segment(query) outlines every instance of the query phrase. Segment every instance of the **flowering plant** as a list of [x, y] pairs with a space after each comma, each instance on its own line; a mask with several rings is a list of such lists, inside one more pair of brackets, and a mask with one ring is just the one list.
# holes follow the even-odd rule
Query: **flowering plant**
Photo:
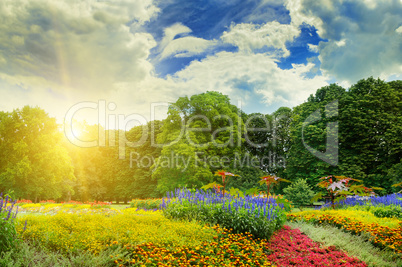
[[15, 228], [15, 224], [14, 224], [16, 216], [18, 212], [18, 206], [16, 211], [13, 210], [16, 201], [13, 201], [7, 194], [4, 198], [0, 193], [0, 251], [7, 251], [12, 248], [17, 240], [17, 234]]
[[[334, 210], [335, 206], [335, 202], [345, 199], [347, 195], [371, 196], [375, 196], [374, 189], [378, 190], [382, 190], [382, 188], [376, 187], [370, 188], [366, 187], [362, 184], [353, 184], [353, 182], [357, 182], [361, 183], [363, 181], [348, 177], [342, 176], [328, 175], [330, 176], [321, 177], [320, 179], [321, 181], [316, 186], [326, 189], [331, 201], [331, 206]], [[313, 201], [322, 197], [322, 193], [318, 193], [313, 199]]]
[[265, 176], [261, 177], [260, 183], [261, 185], [264, 184], [267, 186], [267, 199], [268, 199], [271, 186], [278, 184], [280, 182], [289, 182], [290, 184], [290, 181], [276, 176], [274, 175], [267, 175], [269, 176]]
[[[226, 190], [226, 185], [227, 181], [226, 177], [229, 176], [239, 176], [232, 173], [228, 172], [224, 170], [217, 170], [214, 175], [217, 176], [221, 176], [222, 181], [222, 185], [218, 183], [214, 182], [213, 182], [202, 187], [202, 189], [208, 189], [213, 188], [217, 194], [222, 192], [222, 193], [224, 197]], [[223, 187], [223, 189], [221, 192], [221, 187]]]
[[354, 266], [365, 267], [368, 265], [356, 258], [347, 256], [344, 252], [338, 250], [333, 246], [327, 247], [323, 247], [309, 238], [298, 229], [292, 229], [288, 226], [284, 226], [281, 230], [277, 231], [272, 237], [267, 247], [270, 252], [267, 258], [279, 266], [298, 266], [313, 267], [320, 266]]

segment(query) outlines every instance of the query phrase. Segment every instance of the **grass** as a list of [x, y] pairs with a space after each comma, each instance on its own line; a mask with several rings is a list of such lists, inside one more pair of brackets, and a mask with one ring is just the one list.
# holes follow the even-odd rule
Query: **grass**
[[346, 233], [340, 229], [330, 226], [319, 226], [300, 221], [298, 222], [287, 222], [287, 225], [293, 228], [298, 228], [307, 235], [314, 241], [322, 243], [326, 246], [334, 246], [346, 252], [349, 256], [353, 256], [365, 262], [370, 266], [393, 267], [402, 266], [402, 259], [392, 252], [387, 250], [382, 250], [372, 245], [369, 241], [369, 236], [361, 235], [362, 236], [353, 235]]
[[103, 266], [107, 267], [112, 266], [116, 266], [113, 259], [109, 256], [112, 254], [118, 254], [120, 251], [108, 249], [102, 252], [97, 256], [87, 252], [83, 252], [74, 254], [64, 255], [58, 252], [54, 252], [47, 250], [36, 244], [31, 243], [27, 241], [24, 241], [15, 249], [6, 253], [0, 254], [0, 267], [37, 267], [60, 266], [64, 267], [77, 266], [84, 267]]
[[313, 207], [302, 207], [302, 210], [299, 209], [301, 208], [296, 208], [294, 207], [292, 208], [290, 213], [293, 213], [303, 211], [310, 211], [317, 210]]
[[115, 209], [118, 210], [122, 210], [130, 207], [130, 204], [111, 204], [110, 207]]

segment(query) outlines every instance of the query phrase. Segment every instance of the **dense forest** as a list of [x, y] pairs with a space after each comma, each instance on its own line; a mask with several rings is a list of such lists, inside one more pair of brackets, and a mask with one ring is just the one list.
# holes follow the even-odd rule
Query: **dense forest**
[[[145, 125], [134, 127], [127, 132], [110, 130], [106, 132], [106, 145], [86, 148], [75, 146], [68, 141], [60, 125], [41, 108], [28, 106], [9, 112], [0, 112], [0, 192], [7, 192], [15, 197], [36, 201], [48, 199], [63, 200], [75, 200], [126, 201], [136, 198], [160, 197], [176, 187], [199, 188], [218, 179], [213, 173], [222, 168], [240, 176], [229, 179], [228, 186], [246, 190], [258, 186], [258, 182], [263, 174], [273, 174], [292, 181], [305, 177], [310, 185], [315, 186], [319, 178], [326, 175], [343, 175], [362, 180], [366, 186], [384, 188], [381, 194], [400, 190], [390, 186], [402, 180], [402, 81], [385, 82], [379, 79], [369, 78], [359, 81], [347, 90], [335, 84], [320, 88], [303, 103], [293, 108], [282, 107], [271, 114], [247, 114], [230, 103], [229, 97], [214, 91], [188, 97], [182, 97], [169, 106], [167, 119], [160, 121], [152, 121]], [[80, 140], [94, 140], [98, 139], [98, 126], [82, 123]], [[119, 160], [119, 140], [124, 135], [127, 140], [123, 158]], [[283, 188], [279, 187], [274, 189], [279, 194]]]

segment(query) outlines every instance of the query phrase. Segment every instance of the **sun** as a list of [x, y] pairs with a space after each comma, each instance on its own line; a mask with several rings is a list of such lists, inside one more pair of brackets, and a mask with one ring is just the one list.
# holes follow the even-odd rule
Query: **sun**
[[83, 132], [82, 131], [82, 130], [75, 127], [75, 128], [72, 129], [72, 132], [75, 138], [80, 139], [78, 138], [82, 137]]

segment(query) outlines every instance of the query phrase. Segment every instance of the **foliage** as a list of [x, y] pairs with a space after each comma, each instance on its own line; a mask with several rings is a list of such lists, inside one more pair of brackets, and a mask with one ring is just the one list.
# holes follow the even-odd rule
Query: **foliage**
[[327, 225], [315, 225], [300, 221], [296, 222], [289, 222], [285, 223], [292, 228], [296, 228], [298, 229], [314, 241], [319, 243], [323, 246], [328, 247], [335, 247], [340, 250], [346, 252], [349, 256], [357, 258], [367, 263], [371, 267], [381, 266], [386, 267], [395, 267], [402, 266], [402, 258], [398, 257], [394, 252], [389, 249], [384, 250], [384, 249], [376, 247], [370, 242], [369, 238], [370, 236], [366, 234], [357, 235], [353, 235], [333, 226]]
[[[383, 205], [385, 206], [394, 205], [402, 207], [402, 194], [388, 194], [390, 195], [380, 196], [348, 196], [345, 198], [341, 199], [337, 202], [337, 206], [341, 208], [343, 208], [353, 206], [366, 206], [373, 205], [371, 206]], [[325, 208], [327, 205], [322, 206]]]
[[359, 197], [357, 196], [348, 198], [339, 202], [338, 203], [338, 207], [351, 210], [361, 210], [368, 211], [372, 213], [377, 217], [384, 218], [384, 217], [393, 218], [397, 218], [402, 219], [402, 194], [389, 194], [391, 195], [381, 196]]
[[20, 204], [19, 211], [20, 215], [27, 213], [36, 213], [52, 215], [59, 213], [89, 214], [102, 214], [109, 215], [119, 213], [119, 211], [113, 208], [111, 208], [109, 203], [102, 203], [96, 202], [85, 204], [78, 202], [70, 202], [66, 203], [39, 203], [35, 204], [33, 203], [24, 204]]
[[236, 166], [236, 168], [228, 168], [229, 171], [238, 175], [238, 176], [233, 179], [229, 179], [227, 183], [228, 188], [234, 187], [232, 188], [237, 188], [243, 192], [247, 192], [251, 188], [255, 195], [259, 193], [256, 191], [261, 191], [265, 189], [265, 185], [259, 185], [260, 177], [265, 175], [265, 172], [258, 168], [251, 166]]
[[356, 266], [365, 267], [368, 265], [356, 258], [347, 256], [344, 252], [340, 251], [333, 246], [327, 247], [323, 247], [318, 243], [313, 241], [298, 229], [292, 229], [288, 226], [284, 226], [284, 228], [275, 233], [272, 237], [267, 248], [270, 252], [267, 259], [281, 266], [305, 266], [311, 267], [318, 266], [316, 267], [327, 266]]
[[130, 204], [131, 208], [135, 208], [139, 209], [150, 210], [159, 209], [161, 204], [162, 204], [162, 199], [133, 199]]
[[323, 210], [319, 211], [305, 211], [286, 215], [289, 221], [296, 221], [300, 220], [316, 224], [330, 224], [353, 234], [360, 234], [365, 233], [371, 236], [370, 241], [375, 244], [381, 247], [387, 247], [400, 254], [402, 253], [402, 221], [397, 219], [385, 218], [377, 218], [372, 213], [363, 211], [343, 210]]
[[[391, 193], [401, 190], [391, 185], [400, 183], [402, 171], [402, 134], [402, 81], [385, 82], [378, 79], [368, 78], [359, 81], [347, 90], [335, 84], [320, 88], [302, 104], [291, 109], [282, 106], [271, 114], [246, 114], [230, 103], [229, 97], [217, 92], [211, 92], [180, 98], [169, 106], [167, 119], [160, 121], [151, 121], [146, 125], [136, 126], [129, 130], [105, 130], [105, 144], [87, 148], [77, 147], [64, 139], [54, 118], [50, 118], [41, 108], [28, 106], [9, 112], [0, 112], [0, 191], [8, 192], [14, 197], [38, 202], [45, 199], [91, 201], [128, 201], [133, 198], [156, 198], [178, 187], [199, 188], [209, 183], [218, 181], [213, 175], [218, 169], [224, 169], [240, 176], [227, 182], [226, 186], [237, 188], [244, 192], [254, 187], [263, 173], [274, 173], [279, 176], [294, 181], [303, 178], [313, 187], [319, 178], [334, 173], [359, 179], [368, 187], [381, 187], [385, 189], [381, 194]], [[96, 140], [104, 130], [100, 125], [76, 124], [81, 133], [79, 139], [85, 142]], [[326, 155], [325, 160], [318, 158], [309, 151], [306, 146]], [[318, 120], [307, 126], [306, 121], [313, 113]], [[284, 186], [280, 184], [273, 190], [277, 194], [282, 193]], [[335, 111], [327, 106], [336, 103], [338, 107]], [[329, 139], [338, 140], [333, 144], [327, 144]], [[339, 153], [324, 153], [333, 150]], [[124, 149], [118, 146], [122, 141]]]
[[[310, 96], [306, 102], [294, 108], [290, 128], [291, 146], [286, 158], [286, 177], [294, 179], [307, 178], [309, 185], [315, 185], [318, 178], [333, 173], [337, 173], [350, 177], [358, 177], [367, 187], [381, 187], [386, 189], [388, 193], [392, 192], [392, 184], [396, 182], [395, 172], [387, 173], [393, 166], [400, 163], [402, 156], [402, 141], [400, 137], [402, 129], [402, 106], [401, 81], [391, 82], [385, 82], [378, 79], [368, 78], [359, 81], [348, 90], [334, 84], [318, 89], [315, 94]], [[322, 153], [339, 148], [338, 153], [327, 154], [326, 162], [316, 157], [307, 150], [305, 144]], [[318, 110], [318, 121], [308, 125], [304, 125], [306, 119]], [[325, 106], [335, 101], [339, 104], [336, 112], [331, 113]], [[333, 147], [327, 147], [327, 138], [339, 141]], [[334, 122], [332, 131], [327, 125]]]
[[169, 198], [163, 200], [162, 206], [164, 215], [168, 218], [191, 221], [195, 220], [207, 223], [213, 225], [218, 224], [223, 227], [233, 230], [233, 233], [250, 233], [256, 238], [269, 238], [275, 230], [279, 229], [284, 224], [284, 217], [283, 204], [279, 204], [272, 198], [267, 199], [248, 196], [242, 197], [218, 194], [202, 191], [197, 191], [193, 193], [187, 190], [177, 190], [168, 195]]
[[[171, 221], [165, 218], [160, 212], [142, 211], [137, 211], [134, 209], [126, 209], [120, 214], [110, 216], [106, 216], [102, 214], [82, 215], [62, 213], [51, 216], [39, 216], [27, 215], [18, 220], [17, 226], [17, 230], [20, 236], [26, 240], [39, 243], [42, 246], [53, 251], [58, 251], [66, 255], [69, 253], [78, 253], [82, 251], [87, 251], [97, 254], [116, 243], [123, 245], [128, 244], [136, 245], [146, 242], [150, 242], [164, 247], [179, 246], [198, 245], [204, 241], [212, 242], [215, 231], [209, 229], [205, 229], [200, 225], [194, 222], [186, 222], [186, 223]], [[25, 220], [27, 221], [27, 226], [25, 231], [23, 231]]]
[[50, 118], [42, 109], [26, 106], [21, 109], [17, 109], [10, 113], [0, 112], [0, 191], [12, 190], [17, 198], [24, 198], [38, 201], [40, 198], [46, 198], [59, 199], [73, 193], [71, 184], [75, 179], [71, 159], [66, 150], [63, 144], [62, 134], [54, 118]]
[[[319, 178], [321, 181], [317, 185], [317, 186], [326, 190], [330, 198], [331, 206], [334, 210], [335, 206], [335, 202], [339, 202], [340, 200], [345, 199], [347, 195], [370, 196], [375, 195], [374, 189], [378, 190], [382, 190], [382, 188], [368, 188], [361, 184], [352, 184], [352, 182], [362, 182], [359, 180], [343, 176], [337, 176], [331, 175], [329, 176]], [[320, 193], [313, 198], [313, 200], [321, 197], [323, 195]]]
[[379, 207], [375, 207], [370, 211], [377, 217], [382, 218], [386, 217], [391, 218], [395, 218], [402, 219], [402, 211], [401, 207], [391, 206], [377, 206]]
[[287, 199], [291, 201], [295, 207], [301, 208], [310, 204], [312, 199], [314, 195], [314, 191], [311, 188], [307, 183], [308, 182], [304, 179], [299, 179], [284, 189], [284, 194], [286, 198]]
[[241, 147], [244, 125], [238, 108], [231, 104], [228, 97], [217, 92], [207, 92], [201, 94], [179, 98], [175, 103], [170, 105], [168, 111], [168, 116], [163, 122], [161, 132], [157, 138], [157, 144], [163, 146], [161, 153], [155, 163], [152, 177], [157, 180], [159, 192], [165, 193], [179, 187], [194, 188], [200, 188], [204, 185], [213, 182], [213, 171], [230, 166], [237, 155], [242, 153]]
[[50, 251], [35, 243], [24, 241], [17, 248], [2, 254], [0, 258], [0, 266], [4, 267], [27, 266], [43, 267], [56, 266], [73, 266], [88, 267], [99, 266], [110, 267], [115, 266], [114, 260], [109, 256], [119, 254], [123, 249], [120, 247], [107, 249], [96, 255], [89, 252], [69, 253], [68, 255], [64, 255], [56, 251]]
[[259, 189], [254, 187], [255, 188], [252, 188], [248, 189], [245, 193], [248, 195], [256, 196], [260, 194], [261, 192]]
[[[153, 146], [153, 139], [159, 134], [161, 123], [158, 121], [152, 121], [146, 125], [134, 127], [128, 131], [118, 130], [107, 130], [105, 140], [106, 146], [99, 146], [87, 148], [82, 148], [68, 143], [66, 145], [73, 160], [74, 172], [77, 179], [73, 186], [75, 194], [72, 198], [85, 202], [90, 200], [103, 201], [107, 200], [111, 202], [112, 200], [128, 202], [132, 198], [141, 198], [158, 197], [159, 195], [156, 189], [156, 181], [152, 180], [151, 175], [151, 167], [154, 163], [154, 159], [160, 155], [160, 148]], [[84, 124], [75, 127], [80, 127], [82, 133], [80, 137], [83, 141], [89, 141], [98, 139], [98, 132], [103, 130], [102, 126]], [[128, 145], [120, 145], [120, 141], [126, 141], [122, 138], [126, 138]], [[119, 159], [121, 155], [124, 159]]]
[[232, 173], [222, 170], [219, 170], [217, 171], [216, 171], [214, 175], [216, 176], [220, 176], [222, 180], [223, 191], [222, 192], [224, 198], [226, 192], [226, 188], [227, 180], [230, 180], [225, 178], [228, 176], [239, 176]]
[[15, 224], [14, 222], [18, 211], [13, 212], [13, 208], [16, 202], [11, 200], [8, 196], [3, 197], [1, 193], [0, 198], [0, 253], [7, 251], [14, 248], [17, 243], [17, 236], [15, 228]]
[[265, 184], [267, 189], [266, 190], [266, 196], [268, 200], [268, 198], [270, 193], [271, 185], [272, 187], [276, 185], [280, 182], [286, 182], [290, 183], [290, 181], [276, 176], [274, 175], [267, 175], [269, 176], [265, 176], [261, 177], [260, 184]]
[[229, 230], [220, 228], [216, 226], [211, 228], [216, 231], [213, 242], [203, 242], [200, 244], [191, 244], [184, 246], [176, 246], [168, 248], [162, 247], [156, 244], [149, 242], [136, 246], [125, 246], [127, 252], [114, 256], [116, 264], [120, 266], [178, 266], [233, 266], [237, 265], [242, 266], [273, 266], [266, 258], [265, 249], [264, 247], [267, 243], [266, 239], [257, 241], [251, 238], [251, 234], [234, 234]]

